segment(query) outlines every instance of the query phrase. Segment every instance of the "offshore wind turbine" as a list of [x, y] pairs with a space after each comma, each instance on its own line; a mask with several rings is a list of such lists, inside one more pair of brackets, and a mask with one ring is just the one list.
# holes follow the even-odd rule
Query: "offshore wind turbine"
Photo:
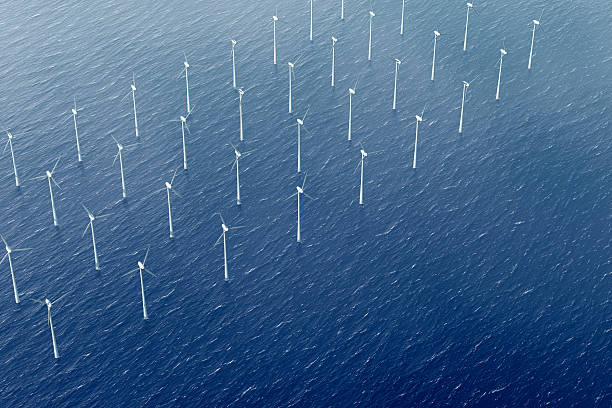
[[532, 36], [530, 50], [528, 66], [529, 71], [530, 70], [532, 65], [532, 61], [534, 45], [536, 27], [540, 25], [540, 23], [543, 13], [543, 9], [539, 19], [537, 20], [532, 20], [533, 24]]
[[113, 161], [113, 166], [118, 158], [119, 159], [120, 167], [121, 178], [122, 190], [122, 197], [125, 198], [127, 197], [125, 178], [124, 171], [124, 167], [122, 157], [122, 155], [124, 148], [133, 146], [135, 144], [127, 146], [122, 145], [114, 136], [111, 136], [115, 142], [118, 150], [116, 155]]
[[56, 212], [53, 193], [52, 183], [56, 185], [60, 190], [61, 188], [57, 182], [53, 177], [56, 168], [61, 158], [58, 158], [54, 166], [51, 171], [45, 171], [45, 175], [33, 178], [36, 180], [41, 180], [47, 177], [48, 183], [50, 196], [52, 211], [54, 227], [59, 225]]
[[240, 137], [240, 141], [244, 141], [243, 128], [243, 118], [242, 101], [245, 91], [241, 88], [238, 89], [239, 99], [239, 111]]
[[468, 82], [467, 81], [463, 81], [462, 101], [461, 106], [460, 122], [459, 127], [459, 133], [462, 133], [463, 126], [464, 108], [465, 101], [467, 89], [470, 85], [476, 78], [474, 78], [474, 79]]
[[175, 194], [180, 197], [182, 197], [177, 191], [173, 189], [172, 183], [173, 183], [178, 171], [180, 167], [175, 170], [172, 178], [170, 182], [165, 182], [165, 187], [156, 192], [166, 191], [167, 195], [168, 212], [169, 230], [169, 234], [170, 238], [174, 238], [174, 233], [172, 217], [171, 202], [171, 191]]
[[418, 136], [419, 124], [424, 121], [423, 120], [423, 116], [425, 111], [425, 106], [422, 111], [421, 115], [415, 115], [416, 120], [415, 141], [414, 147], [413, 164], [413, 169], [416, 169], [417, 147], [418, 145]]
[[219, 243], [223, 238], [224, 260], [224, 277], [225, 281], [229, 281], [229, 273], [227, 257], [227, 244], [226, 233], [230, 230], [244, 228], [244, 226], [230, 227], [227, 226], [221, 214], [216, 212], [213, 216], [218, 214], [222, 222], [222, 233], [217, 240], [213, 247], [219, 244]]
[[236, 72], [235, 53], [235, 47], [237, 43], [236, 41], [232, 39], [231, 42], [232, 47], [231, 50], [232, 63], [233, 71], [233, 88], [236, 88]]
[[133, 103], [134, 120], [135, 132], [136, 137], [139, 137], [137, 114], [135, 96], [136, 87], [135, 84], [135, 74], [133, 74], [133, 80], [131, 85], [130, 86], [131, 90], [126, 95], [123, 99], [124, 99], [131, 94], [132, 95]]
[[185, 59], [183, 63], [184, 67], [179, 75], [180, 76], [183, 72], [185, 73], [186, 89], [186, 93], [187, 113], [190, 114], [191, 112], [190, 100], [189, 87], [189, 80], [188, 71], [190, 67], [190, 65], [187, 60], [186, 54], [184, 52], [184, 57]]
[[348, 89], [349, 97], [349, 108], [348, 129], [348, 141], [351, 141], [352, 127], [352, 96], [356, 94], [356, 87], [359, 79], [357, 79], [357, 80], [354, 87]]
[[337, 41], [337, 37], [331, 36], [332, 42], [332, 55], [331, 74], [331, 86], [334, 87], [335, 85], [335, 45]]
[[496, 95], [496, 100], [500, 100], [500, 94], [501, 78], [503, 61], [503, 57], [508, 54], [506, 50], [502, 48], [500, 51], [499, 70]]
[[77, 114], [81, 109], [77, 109], [76, 98], [75, 96], [74, 99], [74, 107], [71, 111], [73, 118], [75, 133], [77, 152], [77, 156], [79, 164], [80, 162], [81, 164], [82, 160], [80, 145], [78, 132], [77, 121]]
[[313, 0], [310, 0], [310, 34], [309, 38], [312, 43], [313, 40]]
[[440, 33], [436, 30], [434, 30], [434, 36], [433, 55], [432, 66], [431, 77], [431, 81], [434, 81], [435, 72], [436, 54], [437, 39], [440, 35]]
[[372, 47], [372, 21], [375, 14], [371, 9], [369, 12], [369, 36], [368, 55], [368, 61], [371, 61], [371, 57], [372, 51], [371, 53]]
[[187, 124], [187, 120], [191, 113], [190, 113], [185, 116], [180, 116], [178, 121], [180, 121], [181, 125], [182, 138], [183, 160], [183, 169], [187, 171], [187, 160], [186, 147], [185, 130], [186, 128], [190, 135], [191, 134], [189, 128]]
[[6, 254], [0, 260], [0, 266], [6, 258], [8, 260], [9, 268], [11, 275], [15, 301], [16, 304], [20, 302], [15, 276], [13, 267], [11, 254], [14, 252], [19, 252], [28, 251], [33, 248], [14, 248], [10, 247], [4, 237], [0, 233], [0, 238], [5, 246]]
[[473, 7], [473, 3], [469, 2], [466, 2], [467, 6], [466, 23], [465, 27], [464, 40], [463, 51], [465, 52], [467, 49], [467, 45], [468, 27], [470, 11]]
[[13, 138], [14, 138], [13, 134], [9, 131], [7, 131], [7, 135], [8, 139], [4, 149], [3, 153], [10, 147], [11, 156], [12, 160], [14, 177], [15, 177], [15, 183], [16, 187], [20, 187], [18, 173], [15, 158], [13, 144]]
[[341, 0], [341, 20], [344, 20], [344, 0]]
[[125, 276], [131, 275], [133, 273], [138, 271], [139, 272], [141, 291], [142, 303], [143, 313], [143, 317], [146, 321], [149, 318], [147, 310], [145, 295], [143, 279], [143, 271], [148, 272], [151, 276], [156, 277], [150, 270], [145, 267], [146, 261], [149, 253], [149, 249], [148, 249], [142, 262], [138, 260], [137, 264], [138, 268], [132, 270], [124, 275]]
[[93, 246], [94, 257], [95, 269], [100, 271], [99, 260], [97, 250], [96, 240], [95, 235], [93, 221], [97, 218], [104, 218], [110, 216], [111, 214], [102, 215], [102, 216], [95, 217], [86, 206], [82, 204], [83, 208], [87, 213], [89, 221], [82, 235], [83, 238], [89, 229], [91, 229], [92, 242]]
[[314, 200], [314, 198], [304, 192], [305, 184], [307, 176], [306, 174], [303, 181], [302, 186], [296, 186], [296, 193], [287, 198], [289, 199], [297, 195], [297, 242], [301, 242], [301, 215], [300, 208], [301, 210], [300, 201], [300, 195], [303, 195], [308, 198]]
[[292, 105], [292, 81], [295, 77], [294, 72], [295, 65], [297, 65], [297, 63], [301, 58], [301, 56], [294, 61], [296, 62], [288, 62], [289, 72], [289, 100], [288, 98], [289, 113], [292, 113], [293, 110]]
[[277, 10], [276, 9], [275, 13], [272, 18], [273, 20], [273, 61], [274, 65], [277, 65], [277, 51], [276, 30], [276, 24], [278, 20]]
[[405, 6], [405, 0], [402, 0], [401, 19], [400, 31], [400, 35], [403, 35], [404, 33], [404, 24]]
[[301, 128], [304, 124], [304, 121], [307, 115], [310, 108], [309, 106], [303, 118], [302, 119], [298, 118], [297, 121], [297, 172], [300, 173], [301, 171]]
[[68, 293], [67, 293], [56, 299], [53, 303], [47, 299], [43, 301], [38, 299], [31, 299], [34, 301], [43, 305], [47, 305], [48, 317], [48, 323], [50, 328], [52, 339], [53, 348], [55, 360], [60, 357], [58, 350], [54, 329], [53, 324], [51, 310], [52, 306], [62, 300]]
[[242, 156], [246, 156], [252, 152], [248, 152], [242, 153], [238, 150], [236, 146], [230, 142], [230, 144], [234, 150], [235, 159], [234, 160], [232, 166], [232, 171], [235, 166], [236, 170], [236, 197], [237, 205], [241, 205], [240, 187], [239, 168], [239, 160]]
[[395, 61], [395, 71], [394, 84], [393, 99], [392, 110], [396, 110], [397, 90], [397, 86], [399, 70], [399, 66], [401, 65], [402, 61], [396, 58]]

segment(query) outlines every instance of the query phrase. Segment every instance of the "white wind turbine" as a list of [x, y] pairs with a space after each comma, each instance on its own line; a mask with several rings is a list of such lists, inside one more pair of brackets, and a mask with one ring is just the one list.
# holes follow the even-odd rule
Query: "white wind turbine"
[[301, 56], [294, 61], [296, 62], [288, 62], [289, 72], [289, 100], [288, 98], [289, 113], [292, 113], [293, 110], [292, 105], [292, 81], [295, 77], [294, 70], [295, 66], [301, 58]]
[[111, 214], [102, 215], [102, 216], [95, 217], [86, 206], [82, 204], [83, 208], [87, 213], [89, 221], [82, 235], [83, 238], [89, 229], [91, 229], [92, 242], [93, 246], [94, 257], [95, 269], [100, 270], [96, 241], [94, 229], [94, 225], [93, 223], [96, 218], [100, 219], [101, 218], [105, 218], [111, 215]]
[[273, 20], [273, 61], [274, 65], [277, 65], [277, 51], [276, 30], [276, 26], [278, 19], [278, 14], [276, 9], [275, 13], [272, 18]]
[[144, 287], [143, 278], [143, 271], [148, 272], [151, 276], [156, 277], [150, 270], [145, 267], [146, 262], [149, 252], [148, 248], [144, 258], [143, 262], [139, 261], [137, 264], [138, 268], [132, 270], [124, 275], [125, 276], [131, 275], [135, 272], [139, 272], [141, 291], [142, 303], [143, 313], [143, 317], [145, 320], [149, 319], [146, 303]]
[[501, 75], [502, 74], [503, 58], [506, 54], [507, 56], [507, 52], [503, 47], [500, 51], [499, 70], [496, 95], [496, 100], [499, 100], [500, 98]]
[[75, 133], [77, 151], [77, 155], [78, 161], [80, 164], [82, 161], [81, 151], [79, 139], [77, 123], [77, 113], [83, 109], [77, 109], [76, 98], [75, 96], [74, 98], [74, 107], [71, 111], [73, 118]]
[[19, 252], [28, 251], [33, 248], [14, 248], [10, 247], [4, 237], [0, 233], [0, 238], [5, 246], [6, 253], [2, 259], [0, 260], [0, 264], [2, 264], [6, 258], [8, 262], [11, 275], [15, 301], [16, 304], [20, 302], [15, 276], [13, 267], [11, 254], [14, 252]]
[[232, 59], [233, 75], [233, 88], [235, 88], [237, 87], [236, 82], [236, 72], [235, 53], [235, 47], [237, 43], [236, 41], [232, 39], [231, 42], [232, 47], [231, 52]]
[[58, 158], [54, 166], [51, 171], [46, 170], [45, 175], [33, 178], [36, 180], [41, 180], [47, 178], [48, 182], [50, 196], [52, 211], [54, 226], [58, 226], [59, 225], [56, 212], [53, 193], [52, 183], [56, 185], [57, 187], [61, 189], [59, 185], [53, 177], [56, 168], [61, 158]]
[[418, 144], [418, 138], [419, 124], [424, 121], [423, 120], [423, 116], [426, 108], [425, 106], [422, 111], [421, 115], [415, 115], [416, 120], [415, 141], [414, 146], [413, 165], [413, 169], [416, 169], [417, 148]]
[[536, 19], [532, 20], [533, 24], [532, 36], [530, 50], [528, 66], [529, 71], [530, 70], [532, 65], [532, 61], [534, 45], [536, 27], [540, 25], [540, 23], [543, 13], [543, 9], [539, 19], [535, 20]]
[[16, 187], [20, 187], [18, 173], [15, 158], [13, 144], [13, 140], [14, 136], [11, 132], [7, 131], [7, 135], [8, 139], [4, 149], [3, 153], [10, 147], [11, 156], [12, 160], [14, 177], [15, 177], [15, 183]]
[[467, 81], [463, 81], [463, 87], [462, 98], [461, 109], [460, 120], [459, 129], [459, 133], [462, 133], [463, 126], [464, 108], [467, 89], [470, 85], [478, 76], [472, 80], [468, 82]]
[[239, 132], [240, 137], [240, 141], [244, 141], [243, 124], [243, 118], [242, 101], [245, 91], [241, 88], [238, 89], [239, 99], [239, 114], [240, 134]]
[[435, 72], [436, 54], [437, 39], [440, 35], [440, 33], [436, 30], [434, 30], [434, 36], [433, 55], [432, 66], [431, 77], [431, 81], [434, 81]]
[[371, 57], [372, 51], [371, 53], [372, 47], [372, 21], [375, 14], [371, 9], [369, 12], [369, 36], [368, 55], [368, 61], [371, 61]]
[[467, 45], [468, 27], [470, 11], [473, 7], [473, 3], [469, 2], [467, 2], [467, 7], [466, 22], [465, 29], [464, 40], [463, 51], [465, 52], [467, 49]]
[[335, 85], [335, 45], [338, 39], [333, 36], [331, 37], [332, 41], [332, 57], [331, 76], [331, 86], [334, 87]]
[[301, 129], [304, 125], [304, 121], [309, 111], [310, 107], [309, 107], [306, 112], [303, 118], [302, 119], [298, 118], [297, 121], [297, 172], [300, 173], [301, 171]]
[[[364, 204], [363, 198], [364, 188], [364, 170], [365, 160], [368, 156], [368, 154], [365, 150], [364, 146], [360, 142], [360, 148], [361, 158], [355, 170], [360, 167], [360, 171], [361, 175], [360, 180], [360, 193], [359, 204], [362, 205]], [[368, 153], [370, 154], [375, 154], [380, 152], [378, 151], [376, 152]]]
[[122, 197], [125, 198], [127, 197], [126, 185], [125, 181], [124, 168], [122, 157], [123, 150], [127, 147], [128, 148], [139, 143], [136, 143], [132, 145], [125, 146], [120, 143], [114, 136], [111, 136], [115, 142], [118, 150], [116, 155], [113, 161], [113, 166], [118, 158], [119, 159], [120, 167], [121, 178], [122, 190]]
[[402, 0], [401, 19], [400, 31], [400, 35], [403, 35], [404, 33], [404, 24], [405, 6], [405, 0]]
[[48, 315], [48, 323], [50, 328], [52, 339], [53, 348], [55, 360], [60, 357], [58, 350], [53, 324], [51, 310], [52, 306], [57, 303], [65, 297], [69, 293], [67, 293], [56, 299], [53, 303], [47, 299], [43, 301], [38, 299], [31, 299], [34, 301], [43, 305], [47, 305]]
[[132, 95], [133, 103], [134, 119], [135, 133], [136, 137], [139, 137], [138, 123], [137, 116], [135, 97], [136, 86], [135, 85], [135, 74], [133, 74], [133, 79], [130, 92], [129, 91], [123, 99], [124, 99], [131, 94]]
[[242, 153], [238, 150], [236, 146], [230, 142], [230, 144], [234, 150], [235, 158], [232, 165], [232, 171], [235, 166], [236, 170], [236, 199], [237, 205], [241, 205], [240, 185], [239, 170], [239, 159], [244, 156], [245, 157], [251, 153], [250, 151], [248, 152]]
[[191, 112], [190, 100], [189, 87], [189, 80], [188, 71], [190, 67], [190, 65], [187, 60], [186, 54], [184, 52], [184, 57], [185, 59], [183, 63], [184, 67], [179, 75], [180, 77], [184, 72], [185, 74], [186, 88], [186, 93], [187, 113], [190, 114]]
[[309, 38], [312, 43], [313, 40], [313, 0], [310, 0], [310, 34]]
[[395, 61], [395, 71], [394, 84], [393, 99], [392, 110], [396, 110], [397, 90], [397, 86], [399, 70], [399, 66], [401, 65], [402, 61], [396, 58]]
[[188, 133], [191, 134], [189, 128], [187, 124], [187, 120], [191, 113], [191, 112], [185, 116], [180, 115], [179, 120], [175, 120], [172, 122], [180, 122], [181, 124], [182, 139], [183, 159], [183, 169], [187, 171], [187, 157], [186, 148], [185, 129], [187, 129]]
[[308, 198], [314, 200], [314, 198], [304, 192], [305, 184], [307, 176], [306, 174], [303, 181], [302, 186], [296, 186], [296, 193], [287, 198], [289, 199], [297, 195], [297, 242], [301, 242], [301, 215], [300, 196], [303, 195]]
[[225, 281], [229, 281], [229, 273], [227, 255], [227, 244], [226, 233], [230, 230], [238, 229], [240, 228], [244, 228], [244, 226], [230, 227], [227, 226], [221, 214], [216, 212], [214, 215], [219, 215], [222, 222], [222, 233], [217, 240], [213, 247], [219, 244], [219, 243], [223, 238], [224, 260], [224, 277]]
[[168, 212], [169, 228], [169, 234], [170, 238], [174, 238], [174, 233], [172, 217], [171, 202], [170, 195], [171, 197], [171, 191], [178, 196], [182, 197], [177, 191], [173, 189], [172, 183], [173, 183], [180, 167], [175, 170], [172, 178], [170, 182], [165, 182], [165, 187], [156, 192], [166, 191], [167, 195]]
[[341, 0], [341, 20], [344, 20], [344, 0]]
[[351, 139], [352, 133], [352, 96], [356, 94], [356, 90], [357, 84], [359, 79], [356, 80], [354, 88], [350, 88], [348, 89], [349, 97], [349, 108], [348, 129], [348, 141], [352, 140]]

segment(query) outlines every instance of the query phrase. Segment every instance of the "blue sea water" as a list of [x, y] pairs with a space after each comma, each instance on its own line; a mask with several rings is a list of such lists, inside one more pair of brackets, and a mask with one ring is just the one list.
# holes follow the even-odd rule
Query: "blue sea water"
[[[79, 1], [36, 1], [0, 4], [0, 126], [12, 130], [22, 188], [15, 189], [10, 158], [6, 151], [0, 161], [0, 233], [12, 244], [35, 249], [12, 256], [22, 303], [15, 305], [7, 262], [0, 265], [0, 407], [196, 407], [339, 407], [496, 406], [611, 407], [612, 251], [611, 44], [612, 5], [608, 0], [479, 2], [471, 16], [467, 54], [461, 51], [466, 7], [462, 1], [408, 2], [405, 35], [399, 36], [401, 1], [376, 0], [372, 62], [367, 61], [369, 2], [346, 0], [346, 20], [340, 21], [340, 1], [314, 1], [314, 42], [308, 42], [309, 22], [307, 1]], [[179, 117], [186, 112], [182, 52], [189, 58], [192, 106], [187, 139], [189, 171], [178, 171], [172, 204], [176, 237], [169, 239], [164, 183], [182, 163]], [[308, 175], [306, 192], [317, 199], [302, 201], [302, 243], [297, 245], [295, 188], [304, 178], [296, 173], [296, 121], [310, 108], [302, 138], [302, 167]], [[136, 143], [129, 87], [134, 73], [141, 139], [123, 154], [129, 199], [123, 200], [113, 135], [125, 144]], [[247, 89], [243, 102], [246, 141], [239, 144], [238, 94], [232, 87], [231, 38], [236, 39], [238, 85]], [[54, 298], [69, 293], [52, 311], [61, 359], [54, 360], [45, 310], [32, 298]], [[125, 276], [151, 247], [146, 266], [158, 276], [144, 275], [150, 319], [143, 321], [138, 274]], [[94, 222], [102, 269], [95, 271], [90, 236], [81, 236], [88, 220], [81, 201], [97, 214], [113, 214]], [[53, 228], [47, 180], [35, 180], [59, 158], [55, 197], [60, 226]], [[223, 246], [213, 246], [221, 231], [219, 211], [230, 225], [247, 227], [228, 232], [229, 283], [223, 281]], [[229, 142], [252, 154], [241, 159], [242, 207], [235, 204], [234, 154]], [[81, 110], [78, 117], [84, 164], [77, 164], [71, 111], [74, 95]], [[365, 164], [365, 206], [358, 206], [360, 142], [371, 152]], [[527, 70], [532, 21], [545, 6], [541, 29], [536, 34], [534, 68]], [[302, 56], [295, 70], [293, 115], [287, 113], [288, 63]], [[414, 118], [428, 104], [420, 131], [416, 170], [412, 169]], [[353, 142], [347, 142], [348, 90], [360, 78], [353, 102]], [[466, 99], [464, 134], [457, 133], [463, 80], [473, 80]], [[436, 82], [429, 81], [433, 33], [440, 30]], [[406, 58], [400, 68], [397, 112], [391, 110], [395, 58]], [[278, 6], [278, 67], [272, 65], [272, 15]], [[495, 101], [499, 47], [506, 46], [500, 101]], [[336, 36], [336, 89], [330, 86], [331, 35]]]

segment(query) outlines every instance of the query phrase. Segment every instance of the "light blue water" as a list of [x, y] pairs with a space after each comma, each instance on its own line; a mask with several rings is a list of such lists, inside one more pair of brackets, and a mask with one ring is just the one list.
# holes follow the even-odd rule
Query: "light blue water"
[[[465, 3], [440, 1], [408, 5], [404, 38], [399, 35], [401, 1], [376, 1], [372, 63], [367, 63], [368, 2], [346, 0], [346, 20], [339, 21], [340, 1], [315, 1], [314, 42], [308, 42], [307, 2], [238, 2], [82, 2], [39, 1], [1, 4], [0, 124], [17, 134], [14, 145], [23, 186], [15, 190], [8, 153], [0, 161], [0, 231], [10, 243], [36, 249], [12, 257], [23, 303], [15, 306], [7, 263], [0, 264], [0, 368], [0, 406], [367, 406], [611, 406], [611, 229], [612, 151], [610, 147], [611, 3], [602, 0], [547, 3], [536, 41], [534, 69], [527, 71], [531, 30], [529, 22], [540, 15], [541, 1], [483, 2], [470, 18], [469, 51], [462, 53]], [[172, 205], [177, 238], [169, 240], [164, 185], [182, 161], [179, 114], [185, 114], [183, 51], [189, 57], [192, 106], [187, 143], [190, 170], [178, 173]], [[241, 160], [242, 207], [236, 207], [232, 143], [238, 143], [238, 95], [231, 85], [230, 38], [237, 39], [238, 85], [248, 89], [243, 101], [246, 141], [238, 147], [253, 154]], [[296, 120], [310, 108], [302, 138], [302, 168], [308, 172], [306, 191], [318, 200], [302, 202], [302, 244], [297, 246], [295, 187], [303, 181], [296, 173]], [[124, 151], [128, 199], [123, 201], [113, 135], [127, 145], [136, 142], [129, 87], [134, 72], [142, 143]], [[150, 319], [143, 322], [137, 274], [123, 277], [151, 247], [147, 265], [158, 277], [144, 276]], [[69, 295], [52, 310], [61, 358], [54, 361], [45, 311], [30, 298], [56, 298], [67, 291]], [[60, 227], [53, 228], [46, 180], [34, 181], [60, 157], [55, 195]], [[228, 234], [230, 283], [223, 282], [223, 246], [212, 247], [221, 232], [218, 210], [229, 224], [247, 226]], [[81, 236], [88, 220], [80, 201], [97, 214], [113, 214], [94, 223], [102, 269], [95, 272], [90, 235]], [[383, 151], [366, 159], [365, 206], [358, 206], [360, 142], [370, 151]], [[71, 109], [75, 94], [81, 111], [78, 117], [84, 164], [77, 165]], [[413, 170], [414, 118], [427, 103], [426, 124], [420, 128], [417, 170]], [[294, 72], [294, 115], [287, 114], [288, 61], [303, 55]], [[495, 102], [496, 64], [500, 47], [506, 46], [501, 101]], [[463, 80], [474, 79], [466, 101], [464, 134], [457, 134]], [[360, 78], [353, 104], [353, 143], [347, 142], [348, 90]], [[406, 58], [400, 69], [398, 111], [391, 111], [395, 58]], [[434, 28], [441, 31], [435, 84], [429, 81]], [[272, 65], [272, 13], [278, 5], [278, 68]], [[331, 34], [336, 36], [336, 90], [330, 87]]]

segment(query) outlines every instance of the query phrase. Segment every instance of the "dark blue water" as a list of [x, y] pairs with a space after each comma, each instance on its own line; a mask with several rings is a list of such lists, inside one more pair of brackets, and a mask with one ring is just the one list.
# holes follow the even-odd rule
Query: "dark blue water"
[[[22, 302], [15, 305], [7, 262], [0, 265], [0, 407], [45, 406], [270, 406], [322, 407], [435, 406], [611, 406], [612, 256], [611, 42], [609, 37], [612, 5], [604, 0], [547, 3], [537, 37], [533, 70], [527, 71], [532, 19], [540, 16], [541, 1], [483, 2], [471, 16], [468, 53], [461, 52], [466, 4], [441, 0], [408, 5], [404, 38], [399, 35], [401, 1], [380, 0], [375, 3], [373, 62], [367, 63], [368, 2], [346, 0], [346, 20], [339, 21], [340, 1], [315, 1], [314, 42], [308, 42], [307, 2], [194, 1], [86, 2], [56, 1], [6, 2], [0, 6], [0, 125], [15, 132], [15, 152], [23, 186], [15, 189], [8, 152], [0, 160], [0, 231], [12, 245], [35, 248], [12, 257]], [[179, 172], [173, 185], [182, 197], [173, 196], [175, 239], [168, 238], [166, 196], [162, 189], [182, 160], [179, 115], [185, 114], [183, 51], [189, 57], [192, 105], [187, 145], [190, 170]], [[237, 39], [238, 85], [249, 89], [244, 98], [245, 141], [238, 148], [254, 152], [241, 160], [242, 207], [236, 207], [232, 142], [238, 144], [238, 95], [231, 85], [230, 38]], [[308, 172], [307, 193], [318, 199], [302, 201], [302, 244], [297, 245], [295, 187], [303, 181], [296, 173], [296, 123], [310, 106], [302, 137], [302, 168]], [[123, 201], [113, 135], [126, 144], [136, 142], [128, 90], [134, 72], [142, 143], [124, 151], [128, 199]], [[144, 275], [150, 320], [143, 321], [138, 275], [124, 276], [151, 247], [147, 265], [157, 276]], [[113, 214], [95, 223], [102, 270], [94, 270], [90, 235], [81, 236], [88, 220], [81, 201], [98, 214]], [[61, 296], [69, 295], [52, 309], [61, 359], [54, 360], [45, 309], [29, 299]], [[55, 196], [60, 226], [53, 228], [47, 182], [36, 180], [60, 155]], [[229, 282], [223, 282], [223, 246], [212, 247], [221, 232], [218, 210], [229, 224], [247, 227], [228, 232]], [[365, 206], [358, 205], [360, 142], [370, 151], [383, 151], [366, 159]], [[295, 70], [294, 115], [287, 114], [287, 62], [303, 55]], [[84, 163], [77, 164], [71, 110], [74, 95], [82, 110], [78, 116]], [[391, 111], [394, 58], [405, 58], [400, 72], [398, 112]], [[495, 102], [496, 64], [500, 47], [506, 46], [501, 101]], [[419, 136], [418, 168], [413, 171], [414, 118], [428, 104]], [[457, 133], [463, 80], [475, 79], [468, 91], [463, 135]], [[353, 102], [353, 143], [346, 141], [349, 87], [360, 81]], [[434, 27], [440, 31], [436, 82], [429, 81]], [[331, 34], [337, 36], [336, 89], [329, 87]], [[278, 4], [278, 67], [272, 65], [272, 13]]]

